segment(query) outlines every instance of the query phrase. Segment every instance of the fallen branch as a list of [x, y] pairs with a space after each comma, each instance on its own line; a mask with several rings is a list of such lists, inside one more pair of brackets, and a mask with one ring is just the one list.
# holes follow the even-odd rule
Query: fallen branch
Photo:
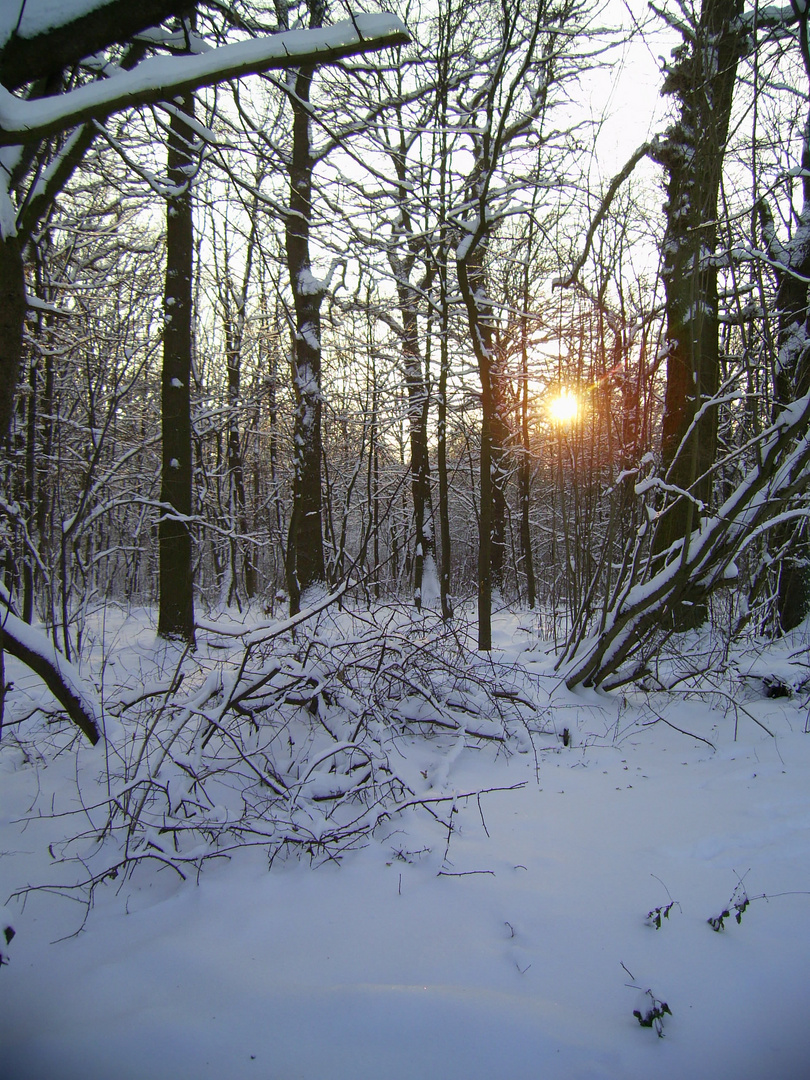
[[[0, 646], [24, 664], [40, 677], [71, 719], [94, 745], [101, 739], [101, 732], [98, 707], [77, 670], [52, 644], [44, 633], [29, 625], [19, 618], [6, 606], [2, 616], [2, 636]], [[6, 600], [5, 596], [0, 595], [0, 599]]]

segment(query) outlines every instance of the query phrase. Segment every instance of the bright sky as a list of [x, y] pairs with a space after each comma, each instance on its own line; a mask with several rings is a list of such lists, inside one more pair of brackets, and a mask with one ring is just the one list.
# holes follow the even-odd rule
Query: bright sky
[[627, 26], [644, 24], [644, 32], [638, 31], [630, 41], [616, 49], [609, 67], [593, 75], [592, 108], [595, 120], [604, 114], [608, 116], [599, 135], [597, 146], [600, 157], [607, 161], [613, 159], [621, 166], [638, 146], [662, 128], [668, 104], [660, 93], [663, 76], [661, 70], [664, 60], [669, 60], [672, 48], [680, 41], [672, 31], [662, 26], [660, 19], [651, 19], [647, 5], [635, 0], [628, 4], [620, 0], [611, 0], [606, 10], [607, 16]]

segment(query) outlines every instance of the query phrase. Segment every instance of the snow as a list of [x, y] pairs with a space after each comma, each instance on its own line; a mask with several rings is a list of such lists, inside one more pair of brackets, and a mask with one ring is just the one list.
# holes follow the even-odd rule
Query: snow
[[298, 290], [301, 295], [321, 295], [326, 291], [327, 285], [326, 281], [313, 275], [310, 269], [304, 269], [298, 272]]
[[[6, 901], [1, 923], [17, 933], [3, 951], [2, 1075], [17, 1080], [109, 1080], [286, 1077], [310, 1080], [556, 1078], [683, 1080], [683, 1076], [800, 1080], [810, 1069], [808, 964], [810, 960], [810, 735], [806, 734], [808, 640], [798, 635], [782, 646], [740, 648], [730, 669], [677, 694], [568, 692], [555, 677], [531, 616], [504, 612], [495, 620], [496, 662], [514, 663], [514, 688], [537, 695], [537, 723], [504, 742], [476, 742], [462, 731], [395, 737], [396, 718], [386, 721], [397, 770], [423, 795], [449, 799], [436, 812], [454, 825], [452, 834], [417, 804], [384, 822], [359, 846], [333, 859], [276, 859], [268, 873], [267, 845], [233, 850], [183, 881], [163, 864], [151, 863], [98, 887], [90, 911], [46, 890]], [[14, 687], [0, 750], [0, 846], [4, 897], [27, 884], [65, 882], [71, 865], [56, 861], [63, 840], [87, 827], [72, 778], [79, 775], [87, 807], [104, 787], [105, 749], [73, 742], [69, 727], [13, 718], [47, 702], [32, 676], [9, 660]], [[124, 721], [111, 715], [138, 691], [164, 695], [179, 663], [193, 687], [191, 713], [231, 680], [241, 640], [216, 636], [217, 619], [209, 619], [195, 658], [154, 640], [150, 613], [109, 610], [103, 623], [112, 648], [104, 671], [109, 755], [125, 746]], [[301, 773], [298, 799], [352, 774], [329, 770], [329, 756], [313, 744]], [[391, 649], [421, 638], [429, 650], [435, 620], [390, 614]], [[311, 641], [347, 641], [369, 624], [323, 610]], [[660, 1038], [632, 1015], [654, 1000], [668, 1003]], [[789, 681], [795, 696], [768, 700], [758, 680], [774, 671]], [[732, 914], [718, 934], [706, 923], [744, 894], [752, 900], [737, 924]], [[99, 643], [85, 665], [100, 674], [101, 621], [87, 630]], [[328, 741], [332, 757], [352, 753], [351, 740]], [[646, 916], [673, 904], [657, 930]], [[708, 690], [722, 684], [736, 704]], [[227, 818], [228, 806], [218, 806], [208, 819]], [[346, 709], [351, 728], [362, 702]], [[165, 849], [168, 841], [155, 829], [151, 840]]]
[[436, 607], [440, 606], [441, 593], [438, 570], [433, 554], [428, 554], [424, 560], [422, 574], [421, 603], [426, 607]]
[[16, 29], [21, 38], [30, 38], [88, 14], [104, 6], [97, 0], [6, 0], [0, 7], [0, 45], [4, 45]]

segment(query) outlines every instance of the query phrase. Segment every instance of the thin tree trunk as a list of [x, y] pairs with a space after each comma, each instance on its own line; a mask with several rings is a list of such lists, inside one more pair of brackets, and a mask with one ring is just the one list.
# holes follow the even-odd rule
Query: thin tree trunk
[[521, 437], [522, 443], [518, 476], [521, 517], [520, 521], [521, 543], [521, 553], [526, 580], [527, 594], [527, 603], [530, 609], [536, 606], [536, 587], [531, 538], [530, 512], [531, 502], [531, 483], [532, 461], [529, 426], [528, 357], [528, 331], [526, 310], [528, 306], [528, 263], [526, 263], [524, 279], [524, 311], [521, 317]]
[[406, 168], [407, 145], [406, 130], [399, 111], [400, 128], [399, 143], [392, 155], [398, 181], [397, 199], [399, 212], [395, 223], [388, 257], [395, 281], [402, 324], [401, 355], [408, 400], [408, 417], [411, 461], [410, 465], [415, 547], [413, 590], [415, 608], [420, 611], [423, 600], [423, 579], [425, 565], [435, 564], [435, 535], [431, 500], [427, 427], [429, 396], [419, 345], [418, 310], [419, 297], [429, 285], [432, 272], [429, 267], [420, 288], [411, 284], [411, 276], [422, 242], [413, 235], [407, 201], [409, 190]]
[[489, 652], [492, 643], [491, 623], [493, 595], [501, 590], [503, 569], [506, 473], [504, 467], [506, 425], [504, 420], [499, 382], [502, 375], [496, 350], [494, 311], [486, 289], [486, 277], [483, 266], [483, 246], [481, 242], [456, 263], [461, 294], [467, 309], [473, 347], [478, 364], [481, 387], [480, 492], [478, 577], [478, 649]]
[[252, 599], [256, 591], [256, 573], [249, 539], [247, 535], [248, 528], [243, 458], [239, 428], [239, 400], [240, 396], [242, 335], [229, 320], [225, 320], [229, 323], [226, 328], [228, 415], [227, 446], [228, 500], [231, 520], [229, 524], [232, 531], [232, 580], [228, 602], [238, 598], [237, 575], [238, 551], [240, 538], [243, 546], [242, 555], [243, 582], [246, 600]]
[[449, 621], [453, 614], [450, 598], [451, 576], [451, 538], [449, 508], [449, 489], [447, 459], [447, 400], [449, 367], [448, 316], [449, 312], [446, 283], [446, 264], [442, 270], [442, 293], [440, 299], [441, 310], [440, 367], [438, 389], [437, 428], [437, 471], [438, 477], [440, 545], [441, 549], [440, 582], [442, 620]]
[[399, 290], [403, 329], [402, 354], [408, 398], [408, 409], [411, 464], [411, 482], [414, 522], [415, 551], [414, 566], [414, 602], [417, 610], [422, 609], [424, 565], [435, 558], [435, 541], [430, 490], [429, 455], [427, 434], [428, 396], [418, 344], [418, 330], [414, 291], [400, 285]]

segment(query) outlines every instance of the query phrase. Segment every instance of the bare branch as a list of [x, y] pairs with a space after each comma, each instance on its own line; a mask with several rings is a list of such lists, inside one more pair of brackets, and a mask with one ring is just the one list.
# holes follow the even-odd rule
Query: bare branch
[[609, 210], [613, 200], [622, 184], [628, 179], [640, 161], [649, 155], [652, 147], [651, 142], [646, 142], [637, 149], [617, 175], [612, 180], [587, 232], [582, 252], [576, 261], [568, 277], [555, 279], [552, 284], [553, 287], [566, 288], [574, 284], [589, 255], [592, 243], [597, 230]]

